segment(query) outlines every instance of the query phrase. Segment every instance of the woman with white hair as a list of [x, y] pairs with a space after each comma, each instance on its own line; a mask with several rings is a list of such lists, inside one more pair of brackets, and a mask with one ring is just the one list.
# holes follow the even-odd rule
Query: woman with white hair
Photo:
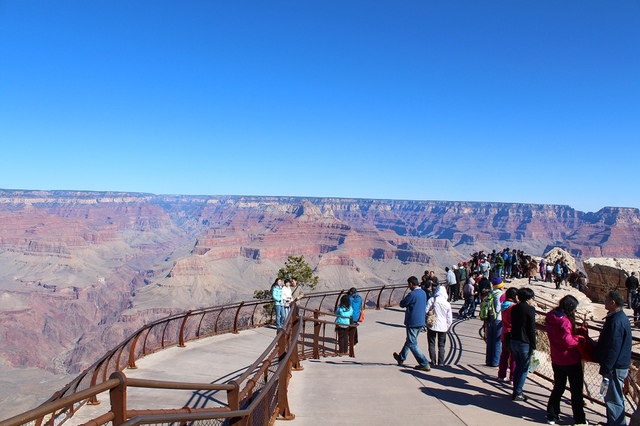
[[[452, 323], [452, 313], [451, 306], [448, 300], [448, 296], [446, 290], [443, 286], [438, 286], [435, 291], [433, 297], [428, 300], [426, 308], [426, 312], [433, 310], [435, 317], [435, 321], [431, 326], [427, 326], [428, 347], [431, 365], [444, 365], [446, 335]], [[437, 340], [438, 355], [436, 364], [436, 342]]]

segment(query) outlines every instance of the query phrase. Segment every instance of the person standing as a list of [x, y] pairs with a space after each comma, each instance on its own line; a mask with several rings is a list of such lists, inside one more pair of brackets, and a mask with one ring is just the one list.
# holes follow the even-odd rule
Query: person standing
[[453, 300], [453, 293], [455, 289], [456, 285], [456, 279], [455, 274], [452, 270], [447, 267], [445, 268], [446, 276], [446, 284], [448, 296], [449, 300]]
[[632, 309], [632, 300], [635, 294], [638, 290], [639, 284], [638, 278], [635, 276], [635, 272], [631, 272], [631, 275], [627, 278], [625, 282], [625, 286], [627, 289], [627, 307]]
[[518, 303], [511, 308], [511, 320], [512, 324], [511, 339], [511, 349], [516, 365], [514, 374], [512, 400], [515, 401], [525, 401], [528, 399], [523, 393], [523, 388], [527, 377], [531, 355], [536, 348], [535, 309], [532, 305], [535, 295], [533, 290], [529, 288], [520, 288], [517, 293]]
[[575, 424], [584, 424], [586, 420], [584, 409], [583, 389], [584, 381], [583, 370], [580, 353], [578, 349], [579, 342], [586, 338], [576, 333], [575, 315], [579, 301], [573, 295], [567, 295], [560, 300], [558, 306], [549, 312], [546, 316], [546, 330], [549, 341], [552, 366], [554, 377], [554, 385], [547, 404], [547, 424], [554, 424], [559, 420], [561, 399], [566, 387], [566, 383], [568, 378], [570, 388], [573, 419]]
[[594, 352], [594, 357], [600, 366], [599, 373], [603, 376], [603, 380], [608, 380], [609, 382], [604, 399], [606, 407], [607, 425], [626, 425], [623, 385], [624, 381], [627, 376], [631, 361], [631, 329], [629, 321], [623, 310], [624, 302], [624, 297], [620, 292], [611, 291], [605, 296], [604, 307], [608, 312]]
[[485, 362], [487, 366], [498, 367], [502, 346], [501, 338], [502, 332], [502, 317], [500, 297], [502, 296], [502, 289], [504, 285], [501, 278], [496, 276], [492, 281], [492, 290], [484, 297], [489, 298], [488, 303], [491, 303], [494, 315], [492, 319], [490, 318], [485, 320], [486, 328], [486, 355]]
[[431, 365], [436, 365], [436, 340], [438, 349], [437, 358], [437, 365], [444, 365], [446, 336], [448, 331], [452, 323], [452, 316], [451, 305], [447, 299], [447, 295], [441, 285], [436, 290], [434, 296], [428, 300], [426, 308], [427, 312], [433, 309], [435, 316], [435, 321], [433, 325], [429, 327], [427, 331], [428, 341], [428, 348]]
[[501, 278], [502, 276], [505, 261], [503, 255], [502, 257], [502, 252], [496, 254], [495, 263], [495, 264], [494, 268], [497, 276]]
[[290, 305], [293, 301], [291, 283], [289, 279], [285, 279], [284, 281], [284, 285], [282, 288], [282, 297], [284, 304], [284, 313], [285, 319], [287, 315], [288, 316], [290, 309]]
[[461, 263], [460, 262], [458, 266], [459, 274], [459, 280], [458, 289], [456, 295], [456, 300], [459, 300], [460, 296], [460, 291], [464, 286], [469, 278], [470, 278], [467, 272], [467, 267]]
[[459, 316], [463, 319], [467, 319], [475, 316], [475, 310], [477, 293], [475, 285], [475, 281], [473, 277], [469, 277], [463, 289], [464, 304], [463, 305], [459, 312]]
[[[515, 369], [515, 362], [511, 352], [510, 344], [512, 324], [511, 323], [511, 308], [515, 305], [517, 292], [517, 287], [510, 287], [505, 293], [505, 300], [501, 303], [502, 321], [502, 332], [501, 336], [502, 346], [499, 362], [498, 377], [499, 380], [505, 382], [512, 382], [513, 380]], [[509, 371], [509, 377], [507, 380], [507, 368]]]
[[540, 276], [542, 281], [545, 282], [546, 280], [546, 267], [545, 260], [543, 259], [540, 260], [539, 270]]
[[[354, 325], [355, 324], [359, 323], [362, 306], [362, 299], [355, 287], [351, 287], [348, 293], [350, 300], [353, 313], [352, 317]], [[355, 330], [354, 341], [354, 345], [358, 344], [358, 329], [356, 326]]]
[[418, 335], [425, 324], [426, 304], [426, 294], [420, 287], [418, 280], [414, 275], [407, 279], [409, 292], [400, 303], [400, 307], [406, 308], [405, 313], [404, 323], [406, 331], [406, 339], [403, 347], [399, 353], [394, 352], [393, 356], [399, 366], [403, 366], [410, 350], [418, 363], [414, 368], [418, 370], [426, 371], [430, 371], [429, 362], [418, 346]]
[[273, 300], [275, 316], [275, 324], [277, 329], [282, 329], [283, 325], [285, 313], [284, 308], [284, 302], [282, 294], [282, 280], [277, 277], [271, 287], [271, 296]]
[[343, 294], [340, 299], [340, 301], [335, 313], [336, 315], [336, 328], [338, 344], [338, 353], [343, 354], [349, 352], [349, 325], [351, 324], [353, 312], [350, 299], [348, 294]]

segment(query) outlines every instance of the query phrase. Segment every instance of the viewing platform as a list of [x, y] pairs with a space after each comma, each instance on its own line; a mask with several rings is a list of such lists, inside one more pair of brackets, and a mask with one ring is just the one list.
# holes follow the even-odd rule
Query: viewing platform
[[[478, 333], [483, 323], [478, 319], [463, 321], [455, 319], [447, 337], [445, 366], [433, 366], [430, 372], [414, 370], [415, 361], [410, 353], [404, 367], [398, 366], [392, 354], [400, 351], [405, 340], [404, 309], [391, 307], [379, 310], [367, 309], [365, 321], [358, 326], [359, 342], [355, 348], [355, 359], [346, 355], [303, 360], [301, 371], [293, 371], [288, 388], [289, 409], [296, 417], [290, 421], [277, 420], [276, 424], [307, 425], [392, 425], [415, 424], [476, 425], [514, 425], [546, 422], [546, 405], [552, 386], [549, 381], [534, 374], [529, 375], [524, 390], [529, 399], [525, 402], [511, 402], [511, 384], [497, 381], [497, 368], [484, 366], [485, 344]], [[245, 371], [274, 338], [276, 330], [268, 326], [241, 331], [237, 334], [224, 334], [188, 342], [185, 347], [174, 346], [141, 358], [136, 362], [138, 369], [124, 369], [127, 378], [200, 383], [223, 383]], [[130, 388], [128, 395], [128, 410], [180, 408], [185, 406], [201, 408], [218, 405], [218, 401], [226, 401], [226, 393], [222, 391], [203, 392]], [[96, 417], [109, 409], [109, 394], [99, 394], [100, 405], [84, 405], [66, 424], [78, 425]], [[589, 424], [605, 423], [605, 407], [588, 401], [585, 410]], [[573, 424], [567, 390], [564, 396], [559, 424]], [[420, 348], [428, 356], [426, 332], [419, 335]], [[460, 308], [461, 302], [451, 303], [454, 314]]]

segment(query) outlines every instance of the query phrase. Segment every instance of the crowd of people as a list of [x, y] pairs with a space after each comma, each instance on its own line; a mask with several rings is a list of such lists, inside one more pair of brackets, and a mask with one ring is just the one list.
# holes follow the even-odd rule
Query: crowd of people
[[[520, 250], [507, 250], [486, 256], [482, 252], [476, 253], [470, 262], [463, 262], [446, 269], [446, 279], [440, 283], [434, 271], [425, 271], [420, 282], [414, 275], [407, 279], [409, 291], [400, 303], [400, 307], [405, 309], [404, 321], [406, 337], [402, 349], [392, 354], [398, 366], [404, 366], [410, 351], [417, 362], [415, 369], [428, 372], [432, 366], [444, 365], [446, 338], [453, 321], [451, 302], [462, 298], [464, 302], [457, 315], [461, 319], [475, 318], [478, 304], [480, 319], [484, 321], [486, 340], [485, 364], [497, 369], [498, 380], [512, 384], [512, 401], [528, 401], [524, 389], [536, 347], [536, 311], [534, 307], [535, 292], [530, 288], [504, 287], [508, 278], [522, 276], [523, 271], [531, 278], [532, 271], [539, 271], [542, 281], [549, 277], [547, 265], [542, 261], [538, 264]], [[598, 340], [594, 342], [588, 335], [588, 323], [577, 324], [575, 316], [579, 302], [573, 295], [566, 295], [559, 301], [558, 306], [548, 312], [545, 318], [555, 385], [548, 399], [546, 412], [548, 424], [554, 424], [559, 420], [561, 400], [568, 380], [571, 395], [570, 402], [575, 424], [586, 424], [583, 395], [584, 380], [582, 360], [588, 358], [599, 363], [608, 425], [626, 425], [622, 387], [631, 363], [631, 324], [623, 310], [625, 302], [634, 309], [634, 321], [640, 313], [640, 296], [638, 280], [633, 272], [625, 284], [628, 291], [627, 298], [617, 291], [610, 291], [605, 298], [604, 306], [608, 313]], [[362, 298], [353, 286], [346, 294], [342, 295], [335, 313], [338, 353], [348, 353], [349, 325], [361, 321]], [[289, 307], [296, 299], [292, 296], [291, 285], [296, 286], [296, 281], [276, 279], [271, 289], [276, 317], [276, 327], [281, 328]], [[550, 273], [559, 289], [558, 279], [563, 282], [567, 263], [560, 259], [554, 263]], [[418, 337], [423, 330], [427, 333], [428, 357], [421, 351]], [[514, 256], [510, 262], [501, 262], [503, 253], [510, 253]], [[569, 282], [573, 271], [567, 270], [566, 277]], [[356, 326], [354, 344], [358, 342]]]
[[[606, 295], [604, 306], [608, 313], [598, 341], [589, 352], [588, 323], [577, 324], [575, 315], [579, 301], [573, 295], [566, 295], [559, 302], [557, 306], [545, 315], [554, 380], [554, 386], [548, 400], [546, 413], [548, 424], [554, 424], [559, 420], [561, 399], [568, 380], [571, 394], [570, 403], [575, 424], [586, 424], [583, 395], [584, 380], [582, 360], [586, 353], [600, 364], [599, 372], [603, 378], [603, 392], [608, 425], [626, 425], [622, 387], [630, 366], [631, 356], [631, 332], [630, 323], [623, 311], [625, 297], [615, 290]], [[512, 401], [528, 401], [524, 389], [536, 346], [536, 311], [534, 305], [535, 294], [532, 289], [511, 287], [505, 290], [502, 278], [496, 275], [491, 279], [489, 289], [481, 295], [483, 306], [480, 317], [486, 322], [486, 348], [485, 361], [487, 366], [498, 368], [498, 380], [512, 383]], [[444, 361], [446, 335], [452, 323], [451, 305], [445, 288], [449, 282], [429, 288], [433, 296], [427, 298], [427, 293], [415, 276], [408, 278], [409, 292], [399, 305], [405, 309], [405, 321], [406, 341], [400, 352], [394, 352], [393, 356], [398, 365], [403, 366], [410, 351], [418, 363], [414, 368], [423, 371], [430, 371], [432, 365], [442, 365]], [[426, 323], [429, 359], [421, 351], [418, 342], [418, 336]], [[464, 306], [470, 306], [471, 296], [465, 295], [465, 303], [460, 312], [461, 317], [470, 313]], [[482, 276], [482, 272], [474, 272], [473, 276]], [[429, 320], [431, 310], [434, 318]]]

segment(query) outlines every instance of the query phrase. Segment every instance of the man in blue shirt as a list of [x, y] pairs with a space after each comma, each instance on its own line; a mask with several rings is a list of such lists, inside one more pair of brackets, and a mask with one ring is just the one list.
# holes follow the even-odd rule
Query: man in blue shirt
[[407, 279], [410, 291], [400, 303], [400, 307], [406, 308], [404, 323], [406, 330], [406, 340], [404, 345], [399, 354], [394, 351], [393, 356], [399, 366], [403, 366], [410, 350], [419, 364], [413, 368], [424, 371], [430, 371], [429, 362], [418, 346], [418, 335], [425, 324], [426, 304], [426, 294], [420, 287], [417, 277], [412, 276]]

